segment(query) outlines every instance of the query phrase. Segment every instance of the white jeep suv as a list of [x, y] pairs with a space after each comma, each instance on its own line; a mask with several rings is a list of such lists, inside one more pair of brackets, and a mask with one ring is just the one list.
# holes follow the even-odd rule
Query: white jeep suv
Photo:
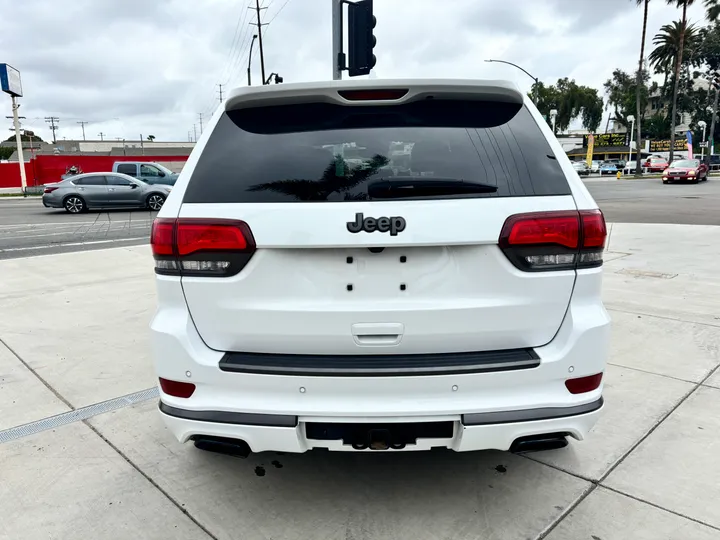
[[604, 218], [534, 105], [510, 82], [468, 80], [355, 80], [243, 88], [233, 91], [211, 120], [153, 226], [151, 242], [156, 263], [158, 308], [151, 325], [162, 417], [181, 443], [192, 439], [198, 447], [232, 453], [269, 451], [302, 452], [315, 448], [334, 450], [422, 450], [443, 446], [457, 451], [496, 449], [521, 452], [565, 446], [567, 436], [582, 440], [602, 410], [602, 377], [608, 352], [609, 318], [601, 301], [601, 267], [606, 234]]

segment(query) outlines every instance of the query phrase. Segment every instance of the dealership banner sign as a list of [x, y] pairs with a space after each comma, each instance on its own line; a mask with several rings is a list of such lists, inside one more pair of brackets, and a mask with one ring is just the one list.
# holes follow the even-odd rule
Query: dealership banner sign
[[589, 140], [592, 136], [594, 147], [606, 147], [629, 146], [629, 133], [605, 133], [601, 134], [583, 135], [583, 147], [588, 147], [590, 143]]
[[[649, 150], [651, 153], [660, 152], [669, 152], [671, 140], [650, 140]], [[675, 151], [682, 151], [687, 149], [688, 141], [684, 138], [677, 138], [675, 142], [673, 149]]]

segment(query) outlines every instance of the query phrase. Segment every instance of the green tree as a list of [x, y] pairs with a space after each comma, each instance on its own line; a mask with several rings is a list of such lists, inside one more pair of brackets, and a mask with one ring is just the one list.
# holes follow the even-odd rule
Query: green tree
[[148, 135], [147, 138], [148, 141], [153, 142], [154, 142], [154, 141], [156, 137], [153, 135]]
[[[638, 75], [631, 75], [619, 69], [613, 71], [612, 78], [607, 80], [604, 84], [604, 88], [607, 98], [607, 105], [614, 107], [614, 116], [620, 124], [629, 129], [632, 123], [626, 119], [630, 115], [635, 115], [636, 123], [643, 117], [642, 113], [638, 114], [636, 110], [645, 111], [648, 103], [650, 93], [657, 88], [657, 83], [647, 86], [651, 75], [646, 71]], [[636, 83], [640, 79], [640, 86]]]
[[[698, 59], [706, 71], [703, 73], [697, 72], [696, 76], [704, 75], [708, 79], [714, 79], [713, 73], [720, 70], [720, 24], [716, 21], [708, 27], [702, 29], [700, 33], [700, 44], [698, 48]], [[701, 119], [707, 122], [709, 127], [707, 134], [708, 141], [710, 141], [709, 148], [712, 148], [712, 141], [717, 140], [720, 135], [717, 131], [720, 127], [716, 121], [716, 115], [712, 113], [717, 110], [718, 105], [719, 91], [715, 88], [714, 95], [713, 104], [710, 108], [710, 119], [706, 118], [707, 114], [700, 118], [694, 119], [696, 121]], [[707, 160], [709, 164], [710, 152], [707, 152]]]
[[7, 160], [12, 155], [15, 150], [15, 148], [10, 146], [0, 146], [0, 160]]
[[[643, 5], [643, 22], [641, 44], [638, 68], [636, 75], [636, 141], [638, 141], [638, 149], [640, 145], [642, 129], [643, 112], [646, 106], [642, 104], [643, 96], [642, 90], [646, 87], [643, 80], [644, 68], [644, 57], [646, 37], [647, 23], [649, 0], [635, 0], [637, 6]], [[638, 150], [636, 154], [636, 176], [641, 175], [641, 154]], [[647, 94], [644, 99], [647, 101]]]
[[583, 127], [591, 131], [596, 131], [601, 121], [603, 109], [603, 102], [596, 89], [579, 85], [573, 80], [563, 78], [558, 80], [556, 84], [547, 86], [542, 81], [534, 84], [529, 95], [536, 97], [536, 105], [547, 121], [550, 126], [552, 126], [550, 111], [554, 109], [558, 111], [555, 123], [556, 133], [565, 131], [573, 120], [579, 118]]
[[666, 137], [671, 124], [669, 117], [663, 114], [657, 113], [646, 119], [644, 125], [644, 132], [647, 137], [652, 140], [660, 140]]
[[695, 25], [684, 25], [682, 21], [674, 21], [673, 23], [664, 25], [653, 39], [654, 48], [649, 55], [649, 62], [655, 68], [655, 73], [663, 74], [665, 78], [662, 86], [667, 86], [669, 78], [674, 82], [673, 66], [677, 65], [678, 53], [681, 47], [681, 41], [683, 41], [683, 59], [681, 65], [687, 65], [698, 62], [697, 54], [700, 43], [700, 35]]

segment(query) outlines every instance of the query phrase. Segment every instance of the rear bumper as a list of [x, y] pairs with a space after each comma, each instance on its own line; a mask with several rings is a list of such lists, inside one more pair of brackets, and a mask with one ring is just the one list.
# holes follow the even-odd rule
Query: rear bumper
[[[579, 440], [584, 439], [599, 417], [604, 402], [600, 399], [584, 405], [564, 408], [500, 412], [463, 415], [452, 418], [447, 417], [423, 418], [424, 422], [437, 422], [453, 421], [452, 437], [444, 438], [418, 438], [416, 444], [406, 446], [403, 450], [427, 450], [440, 447], [462, 452], [490, 449], [507, 451], [518, 438], [555, 433], [566, 434]], [[182, 443], [197, 435], [235, 439], [245, 441], [253, 452], [276, 451], [301, 453], [318, 447], [336, 451], [358, 451], [341, 440], [314, 440], [307, 436], [306, 425], [316, 419], [284, 415], [266, 415], [234, 413], [219, 411], [190, 411], [172, 407], [160, 402], [160, 412], [168, 428]], [[336, 423], [370, 422], [365, 418], [335, 418]], [[385, 423], [418, 421], [416, 418], [382, 418]]]
[[[158, 294], [162, 301], [151, 325], [156, 374], [166, 379], [193, 383], [197, 388], [189, 399], [174, 397], [159, 391], [166, 412], [161, 413], [172, 433], [181, 441], [200, 435], [243, 439], [255, 451], [273, 450], [301, 452], [318, 446], [303, 436], [302, 425], [308, 422], [344, 423], [454, 422], [454, 435], [446, 440], [432, 440], [416, 445], [412, 449], [439, 446], [461, 451], [485, 448], [507, 449], [517, 437], [560, 432], [582, 439], [596, 421], [601, 409], [595, 408], [602, 396], [602, 386], [584, 394], [570, 394], [565, 385], [566, 379], [588, 376], [604, 371], [609, 347], [610, 318], [600, 302], [601, 273], [599, 269], [583, 270], [583, 278], [576, 281], [573, 297], [562, 325], [550, 343], [534, 349], [540, 364], [522, 369], [467, 373], [381, 376], [327, 374], [323, 375], [228, 372], [220, 368], [225, 353], [210, 349], [199, 336], [188, 312], [179, 282], [163, 276], [157, 280]], [[270, 415], [280, 418], [297, 418], [297, 423], [276, 425], [236, 422], [238, 415]], [[345, 451], [340, 441], [323, 441], [322, 447]], [[208, 412], [221, 414], [224, 420], [219, 422], [205, 416]]]

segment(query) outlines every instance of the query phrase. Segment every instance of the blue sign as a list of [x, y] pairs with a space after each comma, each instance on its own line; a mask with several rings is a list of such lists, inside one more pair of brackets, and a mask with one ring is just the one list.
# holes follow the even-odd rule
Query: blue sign
[[12, 96], [18, 97], [22, 97], [22, 87], [21, 83], [20, 72], [11, 66], [7, 64], [0, 63], [0, 90]]
[[692, 132], [688, 130], [686, 134], [687, 138], [687, 143], [688, 145], [692, 145]]

